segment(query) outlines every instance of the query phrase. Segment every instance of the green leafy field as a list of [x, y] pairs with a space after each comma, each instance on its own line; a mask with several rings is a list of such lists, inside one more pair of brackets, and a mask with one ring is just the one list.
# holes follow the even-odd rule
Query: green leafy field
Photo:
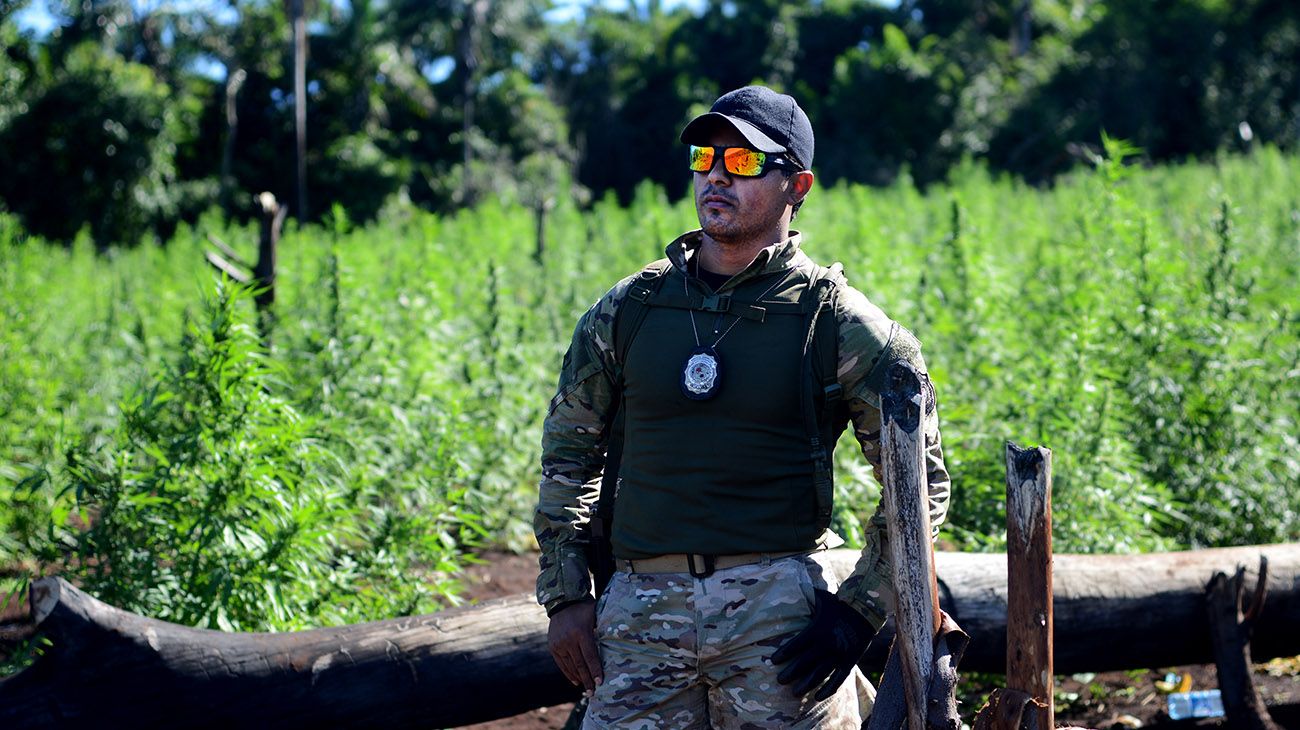
[[[339, 209], [325, 227], [288, 228], [279, 253], [278, 322], [268, 347], [259, 336], [250, 296], [215, 276], [202, 259], [211, 232], [252, 258], [256, 231], [229, 228], [214, 216], [179, 231], [167, 245], [96, 254], [86, 239], [68, 250], [24, 237], [12, 219], [0, 218], [0, 564], [15, 583], [36, 572], [63, 570], [115, 604], [179, 622], [235, 629], [287, 629], [429, 610], [454, 600], [453, 573], [467, 544], [529, 545], [541, 421], [573, 323], [611, 283], [660, 255], [663, 245], [695, 222], [689, 200], [672, 206], [659, 190], [645, 186], [627, 209], [607, 199], [584, 213], [562, 203], [546, 220], [546, 251], [537, 256], [532, 212], [488, 204], [447, 218], [390, 206], [375, 225], [354, 230]], [[890, 187], [816, 189], [796, 224], [815, 259], [843, 261], [851, 282], [921, 338], [938, 393], [954, 501], [942, 539], [959, 550], [998, 549], [1004, 538], [1002, 447], [1007, 439], [1054, 449], [1055, 546], [1060, 551], [1134, 551], [1300, 539], [1300, 183], [1300, 159], [1263, 148], [1251, 157], [1143, 170], [1123, 165], [1124, 145], [1112, 142], [1095, 170], [1040, 190], [964, 165], [948, 184], [919, 192], [905, 180]], [[873, 508], [879, 490], [848, 439], [837, 452], [839, 523], [848, 531]]]

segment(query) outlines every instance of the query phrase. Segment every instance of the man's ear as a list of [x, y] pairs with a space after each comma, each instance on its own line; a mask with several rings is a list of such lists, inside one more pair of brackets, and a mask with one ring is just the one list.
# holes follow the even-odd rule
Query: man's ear
[[814, 181], [814, 174], [810, 171], [805, 170], [795, 173], [790, 176], [790, 184], [788, 188], [788, 192], [791, 204], [797, 203], [803, 199], [813, 187]]

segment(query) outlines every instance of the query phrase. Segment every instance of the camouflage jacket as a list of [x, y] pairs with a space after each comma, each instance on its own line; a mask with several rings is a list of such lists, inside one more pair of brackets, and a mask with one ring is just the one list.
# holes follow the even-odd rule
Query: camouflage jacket
[[[541, 549], [537, 599], [548, 611], [561, 604], [590, 597], [591, 587], [585, 551], [589, 524], [598, 498], [608, 436], [607, 417], [613, 406], [613, 386], [609, 375], [614, 354], [612, 331], [615, 316], [635, 275], [618, 282], [580, 318], [563, 361], [559, 384], [544, 423], [542, 443], [542, 476], [533, 526]], [[849, 407], [852, 429], [877, 479], [881, 481], [879, 395], [867, 385], [867, 376], [880, 354], [888, 348], [892, 359], [906, 359], [922, 373], [925, 369], [917, 340], [853, 288], [847, 285], [840, 290], [834, 313], [839, 333], [838, 379]], [[852, 574], [842, 584], [837, 595], [865, 616], [878, 629], [894, 602], [884, 516], [879, 505], [865, 529], [864, 548]], [[936, 409], [930, 411], [924, 425], [928, 482], [929, 511], [935, 534], [945, 517], [949, 500], [950, 480], [943, 461]], [[747, 268], [724, 285], [722, 292], [753, 276], [812, 263], [800, 249], [801, 235], [794, 231], [786, 241], [765, 248]], [[701, 242], [698, 230], [679, 237], [666, 250], [673, 265], [683, 269]]]

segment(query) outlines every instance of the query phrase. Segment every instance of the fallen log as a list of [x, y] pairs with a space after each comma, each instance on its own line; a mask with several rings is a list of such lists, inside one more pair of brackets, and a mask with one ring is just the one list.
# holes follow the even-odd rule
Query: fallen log
[[[1288, 544], [1135, 555], [1098, 555], [1056, 554], [1053, 559], [1054, 672], [1058, 674], [1209, 663], [1214, 657], [1204, 605], [1204, 585], [1216, 571], [1234, 571], [1239, 564], [1257, 565], [1261, 555], [1268, 556], [1271, 588], [1278, 592], [1269, 596], [1256, 624], [1252, 652], [1257, 661], [1300, 654], [1300, 632], [1294, 629], [1300, 619], [1300, 544]], [[946, 553], [939, 558], [941, 600], [946, 593], [953, 608], [945, 607], [973, 638], [963, 660], [965, 670], [1005, 672], [1004, 657], [992, 652], [1006, 652], [1006, 563], [985, 563], [986, 556], [966, 553]]]
[[[102, 604], [57, 578], [44, 578], [32, 587], [33, 619], [54, 645], [29, 669], [0, 683], [0, 728], [64, 726], [82, 721], [94, 725], [215, 727], [254, 724], [287, 727], [327, 726], [446, 727], [504, 717], [577, 697], [548, 656], [545, 615], [528, 594], [423, 616], [285, 634], [232, 634], [182, 627], [138, 616]], [[1300, 653], [1300, 543], [1143, 555], [1056, 555], [1054, 560], [1055, 670], [1061, 673], [1167, 666], [1214, 661], [1203, 588], [1211, 575], [1269, 559], [1269, 592], [1253, 626], [1252, 658], [1257, 661]], [[962, 659], [963, 671], [1005, 672], [1007, 579], [1005, 554], [936, 553], [941, 605], [972, 637]], [[841, 549], [831, 556], [836, 570], [846, 575], [858, 556]], [[885, 657], [882, 651], [871, 668], [878, 671]], [[882, 631], [880, 645], [893, 638]]]
[[431, 728], [455, 726], [508, 716], [577, 698], [578, 693], [561, 675], [546, 650], [546, 615], [528, 595], [428, 615], [292, 633], [231, 633], [183, 627], [125, 612], [99, 602], [59, 578], [45, 578], [32, 585], [32, 610], [38, 629], [54, 643], [29, 669], [0, 682], [0, 728], [84, 727], [283, 727]]

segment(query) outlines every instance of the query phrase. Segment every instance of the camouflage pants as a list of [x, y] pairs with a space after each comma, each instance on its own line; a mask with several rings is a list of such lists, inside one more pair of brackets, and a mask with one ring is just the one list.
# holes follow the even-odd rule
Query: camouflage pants
[[720, 570], [701, 580], [686, 573], [648, 574], [617, 572], [598, 605], [596, 627], [605, 679], [590, 699], [583, 730], [610, 728], [653, 730], [660, 728], [715, 728], [719, 730], [763, 728], [861, 728], [859, 695], [869, 705], [875, 692], [857, 669], [834, 696], [821, 703], [794, 696], [789, 687], [776, 682], [779, 671], [769, 660], [774, 650], [809, 623], [816, 588], [836, 589], [828, 585], [820, 565], [810, 556], [793, 556], [768, 562]]

